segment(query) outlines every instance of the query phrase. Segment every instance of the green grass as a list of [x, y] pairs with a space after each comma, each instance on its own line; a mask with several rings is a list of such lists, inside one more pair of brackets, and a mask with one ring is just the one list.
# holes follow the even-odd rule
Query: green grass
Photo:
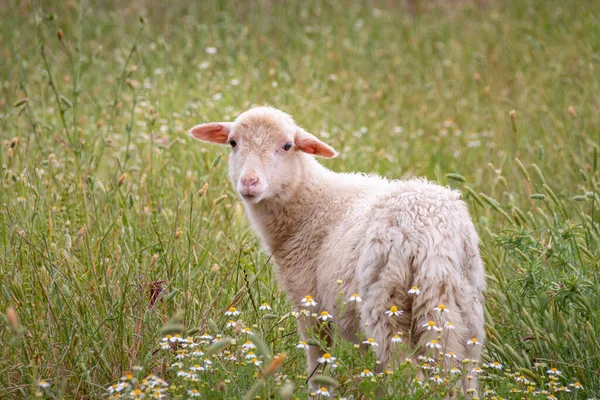
[[[257, 382], [265, 383], [253, 395], [277, 397], [288, 379], [296, 385], [295, 397], [307, 396], [305, 362], [289, 305], [228, 181], [226, 170], [227, 149], [193, 143], [184, 133], [196, 123], [231, 119], [253, 104], [271, 104], [292, 114], [299, 124], [340, 150], [341, 157], [323, 162], [333, 170], [375, 172], [394, 178], [421, 176], [461, 189], [480, 233], [489, 286], [486, 305], [488, 338], [484, 362], [498, 361], [509, 371], [487, 372], [481, 386], [509, 398], [513, 389], [548, 390], [546, 369], [560, 369], [559, 385], [580, 381], [584, 391], [554, 394], [566, 398], [600, 397], [600, 272], [597, 146], [600, 138], [600, 6], [598, 2], [522, 1], [430, 7], [415, 16], [389, 2], [330, 1], [281, 4], [270, 0], [236, 6], [224, 2], [118, 5], [98, 0], [83, 8], [76, 2], [7, 3], [0, 9], [0, 313], [0, 397], [97, 398], [135, 366], [134, 376], [155, 373], [173, 384], [172, 396], [197, 387], [207, 398], [241, 398]], [[171, 353], [160, 349], [160, 338], [168, 333], [237, 335], [226, 327], [225, 310], [233, 304], [242, 311], [241, 320], [261, 338], [264, 367], [275, 353], [288, 352], [282, 367], [262, 381], [256, 366], [224, 361], [222, 348], [213, 358], [215, 372], [202, 374], [197, 384], [176, 376]], [[415, 399], [440, 396], [446, 386], [416, 389], [412, 367], [399, 366], [391, 377], [358, 378], [363, 368], [374, 369], [373, 353], [362, 354], [337, 337], [331, 350], [341, 366], [319, 372], [336, 380], [338, 385], [325, 385], [338, 396], [398, 398], [398, 392]], [[267, 301], [274, 309], [266, 314], [257, 307]], [[52, 384], [48, 389], [37, 387], [41, 378]], [[533, 384], [526, 385], [514, 379], [522, 375]], [[246, 340], [239, 332], [238, 346]]]

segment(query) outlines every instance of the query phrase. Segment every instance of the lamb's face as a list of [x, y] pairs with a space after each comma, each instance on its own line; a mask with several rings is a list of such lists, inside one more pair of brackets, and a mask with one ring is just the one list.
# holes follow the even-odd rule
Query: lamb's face
[[244, 201], [254, 204], [266, 199], [275, 198], [285, 198], [285, 194], [298, 184], [302, 169], [301, 164], [306, 153], [327, 157], [333, 157], [337, 154], [333, 149], [312, 135], [297, 127], [290, 116], [274, 108], [258, 107], [241, 114], [234, 123], [212, 123], [195, 126], [190, 132], [195, 138], [200, 140], [229, 145], [232, 150], [229, 159], [229, 174], [231, 182]]
[[295, 146], [295, 125], [259, 115], [242, 115], [233, 125], [227, 140], [232, 149], [229, 161], [229, 173], [232, 184], [238, 192], [242, 199], [251, 203], [256, 203], [264, 199], [278, 196], [291, 183], [297, 179], [298, 171], [298, 150]]

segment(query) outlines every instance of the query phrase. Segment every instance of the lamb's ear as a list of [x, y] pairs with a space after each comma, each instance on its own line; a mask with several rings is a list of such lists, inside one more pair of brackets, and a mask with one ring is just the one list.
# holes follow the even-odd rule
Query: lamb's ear
[[297, 128], [294, 143], [297, 148], [302, 151], [306, 153], [326, 158], [335, 158], [338, 154], [332, 147], [321, 141], [313, 135], [305, 131], [301, 128]]
[[227, 143], [227, 139], [231, 130], [232, 122], [219, 122], [217, 123], [209, 123], [197, 125], [192, 128], [189, 132], [190, 135], [199, 140], [212, 143], [223, 144]]

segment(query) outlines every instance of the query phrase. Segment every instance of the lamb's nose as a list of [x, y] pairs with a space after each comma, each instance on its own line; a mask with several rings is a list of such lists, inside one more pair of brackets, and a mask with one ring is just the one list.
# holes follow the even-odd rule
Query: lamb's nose
[[249, 176], [251, 177], [242, 177], [241, 181], [244, 186], [249, 188], [258, 184], [258, 177], [254, 176]]

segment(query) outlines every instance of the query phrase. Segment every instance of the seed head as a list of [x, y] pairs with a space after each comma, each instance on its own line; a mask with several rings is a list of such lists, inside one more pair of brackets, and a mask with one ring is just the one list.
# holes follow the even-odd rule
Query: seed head
[[59, 29], [57, 32], [57, 36], [60, 42], [61, 40], [62, 42], [63, 36], [64, 38], [64, 34], [62, 30], [62, 29]]
[[178, 230], [175, 234], [174, 236], [175, 240], [179, 239], [182, 236], [183, 232], [182, 230]]
[[7, 312], [6, 310], [6, 315], [9, 325], [12, 329], [16, 329], [18, 327], [19, 321], [18, 323], [18, 318], [15, 311], [13, 307], [8, 307]]
[[125, 182], [127, 178], [127, 174], [125, 173], [123, 173], [119, 178], [117, 182], [117, 183], [119, 187], [123, 185]]

